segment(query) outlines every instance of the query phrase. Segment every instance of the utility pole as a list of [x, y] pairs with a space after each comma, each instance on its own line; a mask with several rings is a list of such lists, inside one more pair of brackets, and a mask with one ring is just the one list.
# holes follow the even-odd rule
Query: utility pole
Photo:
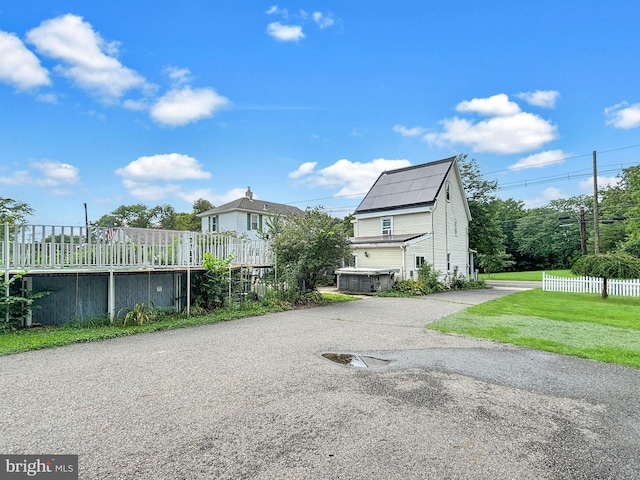
[[594, 209], [593, 213], [594, 217], [594, 253], [599, 255], [599, 220], [598, 199], [597, 176], [597, 165], [596, 152], [594, 149], [593, 154], [593, 184], [594, 192], [593, 197]]
[[581, 251], [583, 256], [587, 255], [587, 247], [586, 230], [585, 211], [584, 206], [581, 206], [579, 212], [580, 231], [581, 245]]
[[88, 246], [89, 244], [89, 239], [90, 241], [89, 234], [89, 226], [88, 215], [87, 204], [85, 201], [84, 206], [85, 216], [86, 236], [86, 240]]

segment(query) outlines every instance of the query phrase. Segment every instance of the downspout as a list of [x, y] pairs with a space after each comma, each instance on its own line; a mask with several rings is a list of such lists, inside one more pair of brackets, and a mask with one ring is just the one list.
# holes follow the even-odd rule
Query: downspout
[[404, 243], [400, 246], [402, 253], [402, 279], [405, 280], [406, 278], [406, 251], [407, 245]]

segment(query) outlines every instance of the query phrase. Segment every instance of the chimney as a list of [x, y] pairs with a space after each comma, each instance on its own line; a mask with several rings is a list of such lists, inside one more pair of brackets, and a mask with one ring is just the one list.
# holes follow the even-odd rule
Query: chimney
[[253, 193], [250, 188], [249, 186], [245, 194], [245, 197], [249, 199], [249, 200], [253, 200]]

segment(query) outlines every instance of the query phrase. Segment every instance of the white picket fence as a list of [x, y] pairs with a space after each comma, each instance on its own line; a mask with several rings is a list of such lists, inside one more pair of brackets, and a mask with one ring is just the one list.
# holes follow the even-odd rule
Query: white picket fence
[[[588, 276], [571, 278], [551, 276], [543, 272], [543, 276], [542, 287], [543, 291], [547, 291], [577, 293], [595, 293], [600, 294], [602, 290], [603, 279], [599, 278], [589, 277]], [[626, 296], [640, 296], [640, 279], [624, 280], [615, 280], [611, 279], [607, 281], [607, 291], [609, 295]]]

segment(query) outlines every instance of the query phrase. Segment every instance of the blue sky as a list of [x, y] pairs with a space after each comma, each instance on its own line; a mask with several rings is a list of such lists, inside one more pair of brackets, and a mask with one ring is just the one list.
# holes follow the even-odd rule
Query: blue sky
[[552, 199], [592, 192], [592, 150], [598, 151], [599, 185], [611, 184], [622, 168], [640, 163], [640, 9], [636, 0], [539, 2], [487, 1], [313, 2], [204, 1], [0, 1], [0, 196], [30, 203], [36, 210], [30, 222], [60, 225], [83, 225], [85, 201], [92, 221], [124, 204], [170, 204], [179, 212], [188, 212], [197, 198], [208, 198], [215, 206], [240, 197], [249, 185], [258, 198], [302, 207], [320, 205], [340, 217], [352, 212], [381, 171], [465, 153], [476, 159], [486, 178], [500, 181], [499, 195], [525, 201], [527, 206], [539, 206]]

